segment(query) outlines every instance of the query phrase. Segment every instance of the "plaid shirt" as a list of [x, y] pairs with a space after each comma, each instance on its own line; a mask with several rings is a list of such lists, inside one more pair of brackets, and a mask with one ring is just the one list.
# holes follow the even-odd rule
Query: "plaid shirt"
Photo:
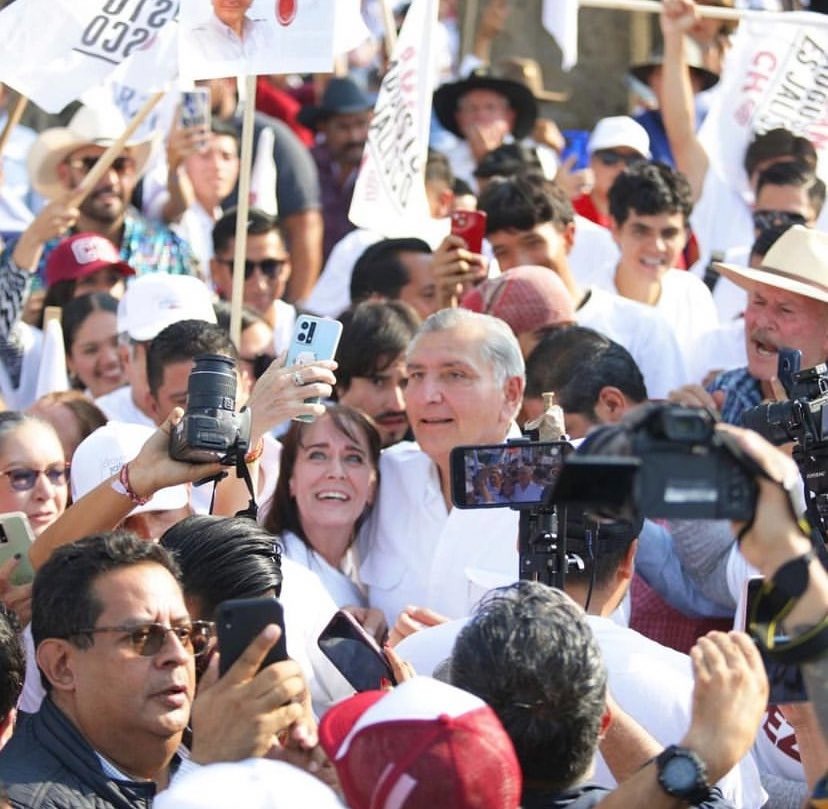
[[710, 393], [721, 390], [725, 391], [726, 397], [721, 410], [722, 422], [741, 426], [741, 417], [744, 411], [760, 404], [763, 399], [760, 383], [757, 379], [751, 376], [747, 368], [743, 367], [725, 372], [716, 377], [707, 389]]

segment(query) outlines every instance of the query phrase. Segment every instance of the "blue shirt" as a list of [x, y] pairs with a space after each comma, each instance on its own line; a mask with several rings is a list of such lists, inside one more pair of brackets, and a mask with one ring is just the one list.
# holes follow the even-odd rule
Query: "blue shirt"
[[764, 398], [762, 392], [760, 382], [750, 374], [746, 366], [724, 372], [715, 378], [707, 388], [708, 392], [725, 391], [726, 397], [721, 412], [722, 421], [729, 424], [742, 425], [741, 417], [744, 411], [760, 404]]

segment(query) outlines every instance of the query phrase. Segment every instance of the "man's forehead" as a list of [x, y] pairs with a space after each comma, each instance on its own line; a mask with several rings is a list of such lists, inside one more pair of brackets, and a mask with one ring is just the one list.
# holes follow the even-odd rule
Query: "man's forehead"
[[456, 364], [477, 367], [486, 367], [490, 364], [485, 362], [482, 355], [485, 333], [474, 324], [464, 324], [446, 330], [427, 332], [416, 338], [408, 355], [407, 362], [408, 366], [417, 365], [439, 366]]
[[482, 103], [490, 103], [495, 102], [502, 103], [508, 106], [510, 101], [507, 96], [493, 89], [477, 88], [469, 90], [461, 95], [458, 101], [459, 105]]
[[772, 300], [780, 304], [785, 303], [800, 308], [822, 306], [824, 307], [828, 305], [823, 302], [811, 297], [770, 285], [759, 282], [753, 282], [750, 289], [751, 295], [767, 300]]
[[121, 611], [136, 613], [136, 617], [154, 614], [158, 609], [170, 606], [180, 612], [184, 605], [182, 590], [179, 583], [169, 570], [157, 562], [149, 560], [125, 565], [98, 574], [92, 582], [92, 592], [100, 604], [102, 613], [109, 611]]
[[[107, 147], [101, 145], [90, 143], [79, 147], [71, 152], [68, 156], [69, 159], [91, 156], [99, 156], [103, 154]], [[130, 149], [126, 146], [119, 155], [125, 156], [130, 154]]]

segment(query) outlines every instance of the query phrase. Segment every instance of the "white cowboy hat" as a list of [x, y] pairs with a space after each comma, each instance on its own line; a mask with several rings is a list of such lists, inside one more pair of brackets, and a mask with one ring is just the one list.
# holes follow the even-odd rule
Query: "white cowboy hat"
[[764, 257], [761, 267], [757, 269], [730, 264], [714, 263], [714, 267], [723, 275], [741, 287], [750, 289], [755, 282], [764, 284], [828, 303], [828, 233], [797, 225], [787, 230], [773, 245]]
[[[27, 163], [31, 184], [37, 192], [50, 200], [56, 197], [66, 188], [59, 180], [57, 168], [72, 152], [86, 145], [96, 145], [107, 147], [120, 137], [125, 127], [120, 111], [113, 107], [94, 107], [81, 106], [67, 126], [47, 129], [40, 133], [30, 150]], [[152, 150], [154, 139], [150, 138], [127, 142], [136, 166], [136, 176], [140, 177], [144, 170]]]

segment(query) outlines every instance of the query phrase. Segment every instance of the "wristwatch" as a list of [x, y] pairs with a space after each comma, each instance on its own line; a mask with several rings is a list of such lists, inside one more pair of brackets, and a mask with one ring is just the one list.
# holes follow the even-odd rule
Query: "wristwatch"
[[707, 779], [706, 765], [695, 752], [686, 748], [671, 744], [655, 759], [658, 773], [658, 781], [661, 787], [668, 795], [688, 802], [692, 805], [697, 805], [709, 799], [711, 788]]
[[809, 581], [809, 574], [808, 567], [817, 554], [813, 546], [808, 552], [781, 565], [773, 576], [771, 581], [775, 589], [789, 600], [801, 597], [807, 588]]

